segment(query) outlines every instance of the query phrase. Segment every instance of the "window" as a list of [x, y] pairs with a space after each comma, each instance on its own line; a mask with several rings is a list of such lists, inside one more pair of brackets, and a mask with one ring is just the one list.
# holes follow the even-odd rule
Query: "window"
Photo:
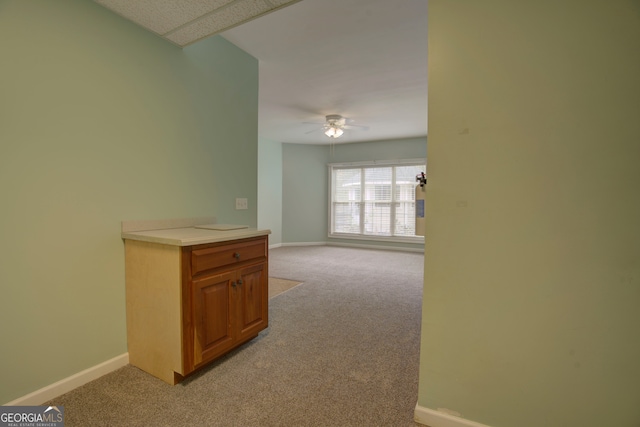
[[380, 240], [391, 240], [415, 242], [423, 242], [423, 236], [415, 236], [415, 199], [416, 175], [426, 171], [426, 163], [423, 158], [391, 162], [377, 162], [342, 164], [329, 164], [330, 190], [329, 237], [362, 238]]

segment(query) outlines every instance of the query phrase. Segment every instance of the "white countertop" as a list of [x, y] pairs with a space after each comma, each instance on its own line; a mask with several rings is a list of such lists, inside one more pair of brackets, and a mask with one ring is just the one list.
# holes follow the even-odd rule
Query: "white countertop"
[[271, 231], [267, 229], [247, 228], [228, 230], [214, 230], [192, 227], [185, 227], [183, 228], [174, 228], [153, 230], [121, 232], [121, 237], [124, 239], [136, 240], [178, 246], [186, 246], [227, 241], [246, 238], [262, 236], [271, 234]]

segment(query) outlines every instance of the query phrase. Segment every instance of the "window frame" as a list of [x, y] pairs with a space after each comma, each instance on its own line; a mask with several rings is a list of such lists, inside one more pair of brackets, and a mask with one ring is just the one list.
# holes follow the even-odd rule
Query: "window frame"
[[[384, 242], [391, 242], [424, 244], [424, 236], [408, 236], [392, 235], [388, 236], [364, 234], [364, 223], [362, 214], [360, 215], [359, 226], [360, 233], [334, 232], [334, 214], [333, 210], [334, 204], [334, 171], [340, 169], [362, 169], [361, 182], [364, 181], [364, 168], [387, 167], [392, 167], [391, 202], [392, 207], [390, 214], [391, 233], [393, 233], [396, 211], [395, 207], [396, 177], [396, 167], [411, 166], [423, 166], [426, 175], [426, 158], [411, 158], [413, 159], [385, 160], [354, 162], [332, 163], [327, 164], [328, 168], [328, 237], [338, 239], [361, 240]], [[364, 208], [364, 204], [365, 198], [364, 191], [361, 190], [360, 197], [360, 205], [361, 213]], [[415, 185], [419, 185], [416, 181]]]

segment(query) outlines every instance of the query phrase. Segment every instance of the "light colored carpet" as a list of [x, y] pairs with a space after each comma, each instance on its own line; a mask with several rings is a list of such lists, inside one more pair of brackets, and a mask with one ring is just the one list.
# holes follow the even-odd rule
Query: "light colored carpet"
[[303, 282], [293, 280], [283, 279], [279, 278], [269, 277], [268, 282], [268, 294], [270, 299], [293, 288], [296, 286], [301, 284]]
[[270, 251], [270, 276], [300, 279], [304, 283], [270, 300], [269, 328], [252, 341], [218, 360], [178, 385], [171, 386], [131, 366], [124, 367], [45, 404], [65, 406], [65, 427], [86, 426], [238, 426], [247, 427], [278, 426], [367, 426], [414, 427], [413, 414], [417, 400], [423, 269], [423, 254], [317, 246], [305, 247], [282, 247]]

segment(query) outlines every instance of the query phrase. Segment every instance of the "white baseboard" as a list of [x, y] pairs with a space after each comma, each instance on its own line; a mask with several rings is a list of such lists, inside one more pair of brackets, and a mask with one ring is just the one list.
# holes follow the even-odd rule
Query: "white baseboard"
[[424, 253], [424, 248], [414, 248], [391, 246], [387, 246], [371, 244], [362, 244], [346, 243], [330, 241], [331, 242], [305, 242], [283, 243], [280, 244], [281, 247], [285, 247], [318, 246], [325, 246], [348, 247], [366, 249], [371, 249], [409, 252]]
[[273, 249], [281, 247], [283, 245], [280, 243], [277, 244], [269, 245], [268, 249]]
[[413, 248], [392, 246], [388, 246], [369, 244], [362, 244], [344, 243], [331, 241], [326, 244], [329, 246], [350, 247], [354, 248], [369, 249], [379, 250], [400, 251], [407, 252], [424, 253], [424, 248]]
[[280, 245], [284, 247], [287, 246], [323, 246], [327, 245], [327, 242], [295, 242], [291, 243], [283, 243]]
[[129, 355], [126, 353], [89, 368], [47, 386], [12, 401], [4, 404], [6, 406], [25, 406], [40, 405], [59, 396], [126, 365], [129, 363]]
[[414, 415], [414, 421], [421, 424], [431, 427], [489, 427], [489, 426], [439, 411], [420, 406], [421, 405], [416, 404]]

